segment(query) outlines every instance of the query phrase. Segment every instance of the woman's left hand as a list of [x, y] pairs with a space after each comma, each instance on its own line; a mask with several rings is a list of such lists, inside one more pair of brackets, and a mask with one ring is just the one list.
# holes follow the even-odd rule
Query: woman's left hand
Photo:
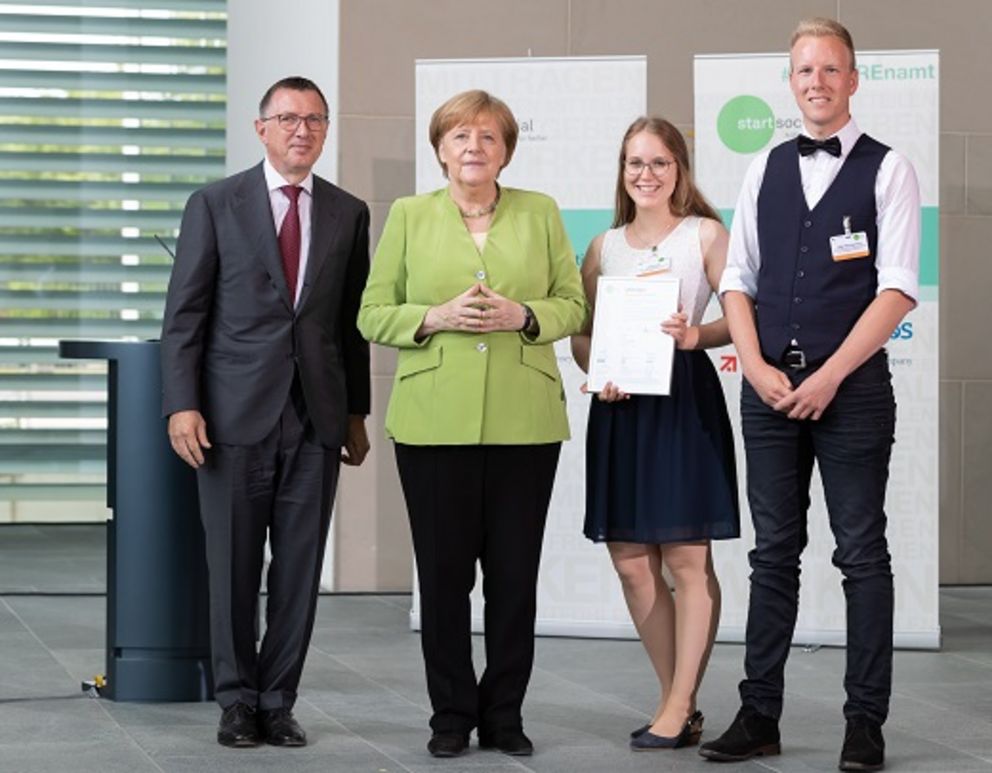
[[661, 330], [675, 338], [676, 348], [682, 350], [694, 349], [698, 343], [699, 335], [699, 329], [695, 326], [690, 326], [687, 324], [688, 318], [686, 313], [680, 311], [671, 315], [669, 319], [661, 323]]
[[522, 329], [527, 318], [522, 304], [507, 298], [497, 293], [483, 284], [479, 286], [478, 297], [483, 308], [483, 313], [478, 332], [518, 331]]

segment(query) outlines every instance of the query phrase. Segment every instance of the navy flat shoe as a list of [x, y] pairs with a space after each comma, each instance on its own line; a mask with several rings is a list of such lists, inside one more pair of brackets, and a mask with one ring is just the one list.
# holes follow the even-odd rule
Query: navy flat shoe
[[671, 737], [652, 734], [648, 726], [636, 736], [632, 735], [630, 743], [631, 749], [637, 751], [649, 751], [682, 748], [698, 744], [701, 735], [704, 716], [697, 710], [687, 720], [679, 734]]

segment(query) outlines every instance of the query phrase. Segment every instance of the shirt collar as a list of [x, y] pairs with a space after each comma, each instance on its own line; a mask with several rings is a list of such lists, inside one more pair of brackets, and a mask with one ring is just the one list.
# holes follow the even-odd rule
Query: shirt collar
[[[266, 157], [263, 161], [263, 169], [266, 181], [267, 189], [271, 192], [277, 190], [286, 185], [292, 184], [285, 180]], [[311, 171], [298, 185], [302, 187], [311, 197], [313, 192], [313, 174]]]

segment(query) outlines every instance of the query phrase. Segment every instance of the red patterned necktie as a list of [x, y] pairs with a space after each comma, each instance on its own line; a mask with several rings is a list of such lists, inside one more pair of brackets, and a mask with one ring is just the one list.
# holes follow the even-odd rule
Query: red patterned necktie
[[301, 235], [298, 201], [299, 195], [303, 189], [299, 186], [285, 185], [279, 189], [289, 198], [289, 208], [283, 220], [278, 239], [286, 281], [291, 297], [295, 303], [296, 290], [300, 259]]

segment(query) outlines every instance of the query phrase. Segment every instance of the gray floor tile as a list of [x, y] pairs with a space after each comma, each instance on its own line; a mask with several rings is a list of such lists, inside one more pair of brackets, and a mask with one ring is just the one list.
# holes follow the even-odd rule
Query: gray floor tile
[[[524, 712], [527, 730], [538, 750], [532, 758], [511, 758], [475, 747], [458, 760], [434, 760], [427, 752], [429, 708], [418, 635], [408, 630], [408, 597], [322, 596], [296, 713], [312, 741], [305, 749], [228, 750], [215, 744], [218, 707], [201, 703], [161, 704], [116, 703], [86, 698], [79, 691], [79, 681], [104, 669], [105, 599], [98, 597], [4, 596], [0, 593], [0, 769], [20, 773], [82, 771], [294, 771], [398, 773], [402, 771], [460, 773], [531, 771], [538, 773], [718, 772], [692, 749], [636, 754], [627, 748], [627, 733], [654, 710], [658, 689], [638, 642], [544, 638], [538, 641], [536, 666]], [[892, 714], [886, 728], [890, 770], [935, 773], [992, 771], [992, 589], [952, 588], [941, 591], [943, 652], [896, 652]], [[790, 652], [782, 730], [785, 755], [735, 765], [732, 773], [835, 771], [844, 725], [842, 714], [845, 650], [830, 647], [808, 652], [796, 647]], [[742, 675], [743, 646], [717, 645], [698, 697], [706, 717], [704, 740], [722, 733], [737, 711], [737, 684]], [[0, 530], [0, 591], [12, 584], [37, 584], [38, 578], [9, 571], [10, 533]], [[18, 538], [32, 550], [45, 543], [98, 541], [83, 532], [29, 533]], [[93, 568], [71, 563], [57, 582], [71, 582], [73, 572], [90, 572]], [[476, 662], [482, 669], [482, 639], [474, 638]]]

